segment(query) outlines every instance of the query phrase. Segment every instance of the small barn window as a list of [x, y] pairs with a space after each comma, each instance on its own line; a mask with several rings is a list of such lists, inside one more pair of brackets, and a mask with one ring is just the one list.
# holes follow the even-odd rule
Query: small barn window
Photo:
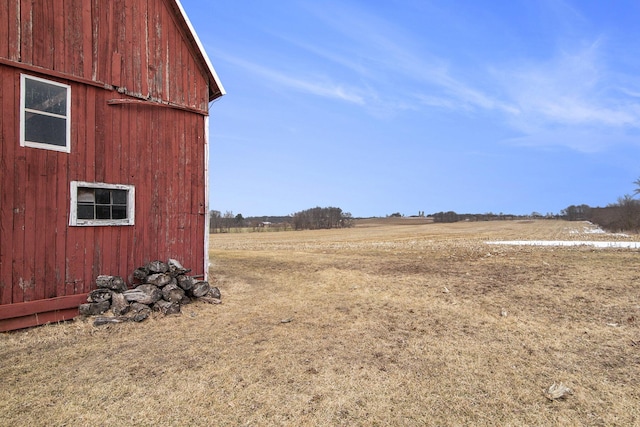
[[70, 122], [71, 86], [21, 74], [21, 90], [20, 111], [21, 115], [20, 140], [20, 145], [29, 147], [46, 149], [70, 153]]
[[135, 191], [134, 186], [128, 185], [82, 182], [78, 181], [71, 181], [71, 188], [70, 226], [134, 225], [135, 203]]

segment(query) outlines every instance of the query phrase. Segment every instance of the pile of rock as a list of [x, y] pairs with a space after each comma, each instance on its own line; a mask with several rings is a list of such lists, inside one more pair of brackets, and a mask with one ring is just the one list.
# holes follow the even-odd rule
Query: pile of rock
[[79, 309], [80, 315], [93, 316], [102, 314], [110, 310], [113, 316], [96, 317], [93, 324], [117, 323], [128, 321], [140, 322], [149, 317], [151, 311], [157, 311], [163, 314], [173, 314], [180, 313], [182, 305], [190, 303], [194, 298], [211, 303], [220, 303], [220, 293], [217, 287], [211, 287], [207, 281], [203, 281], [187, 274], [190, 270], [184, 268], [176, 259], [169, 259], [167, 263], [160, 261], [153, 261], [134, 270], [132, 275], [135, 282], [133, 290], [128, 288], [123, 278], [119, 276], [99, 275], [96, 280], [96, 289], [90, 292], [87, 298], [87, 303], [80, 305]]

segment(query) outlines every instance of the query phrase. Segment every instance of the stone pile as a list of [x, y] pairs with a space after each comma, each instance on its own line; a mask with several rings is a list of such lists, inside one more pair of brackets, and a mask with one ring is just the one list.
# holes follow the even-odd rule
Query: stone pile
[[132, 276], [135, 283], [133, 288], [129, 289], [123, 278], [119, 276], [99, 275], [96, 280], [96, 289], [90, 292], [87, 298], [87, 303], [80, 305], [79, 309], [80, 315], [91, 316], [100, 315], [110, 310], [112, 316], [103, 316], [95, 318], [94, 324], [117, 323], [128, 321], [140, 322], [148, 318], [152, 311], [157, 311], [163, 314], [176, 314], [181, 312], [181, 306], [190, 303], [194, 298], [210, 303], [220, 303], [220, 293], [218, 287], [211, 287], [207, 281], [199, 280], [195, 277], [187, 275], [190, 270], [184, 268], [176, 259], [170, 259], [166, 262], [156, 260], [134, 270]]

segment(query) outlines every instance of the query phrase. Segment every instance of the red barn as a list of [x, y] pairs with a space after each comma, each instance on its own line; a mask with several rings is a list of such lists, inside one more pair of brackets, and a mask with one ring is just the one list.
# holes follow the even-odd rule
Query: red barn
[[127, 279], [136, 267], [155, 259], [176, 258], [196, 275], [207, 275], [208, 202], [207, 198], [208, 132], [209, 103], [226, 93], [178, 0], [123, 0], [101, 1], [71, 0], [9, 0], [0, 2], [0, 332], [74, 317], [99, 274], [119, 275]]

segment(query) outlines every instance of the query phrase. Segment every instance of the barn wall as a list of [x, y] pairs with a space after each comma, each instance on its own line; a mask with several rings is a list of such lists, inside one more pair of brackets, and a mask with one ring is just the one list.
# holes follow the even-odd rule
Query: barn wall
[[[204, 274], [204, 249], [202, 239], [205, 229], [204, 116], [148, 104], [107, 105], [114, 93], [108, 90], [71, 82], [72, 100], [71, 154], [19, 146], [19, 86], [21, 70], [0, 65], [1, 125], [0, 152], [0, 280], [0, 305], [89, 292], [98, 274], [120, 275], [127, 278], [135, 267], [154, 259], [178, 258], [196, 274]], [[135, 226], [69, 227], [70, 187], [72, 180], [134, 185], [136, 192]]]
[[208, 94], [206, 72], [198, 59], [197, 50], [184, 35], [184, 30], [177, 23], [172, 4], [169, 0], [35, 0], [5, 0], [0, 3], [0, 28], [6, 28], [7, 36], [0, 36], [0, 57], [6, 59], [44, 68], [117, 87], [123, 93], [144, 98], [157, 99], [206, 111], [208, 106]]

